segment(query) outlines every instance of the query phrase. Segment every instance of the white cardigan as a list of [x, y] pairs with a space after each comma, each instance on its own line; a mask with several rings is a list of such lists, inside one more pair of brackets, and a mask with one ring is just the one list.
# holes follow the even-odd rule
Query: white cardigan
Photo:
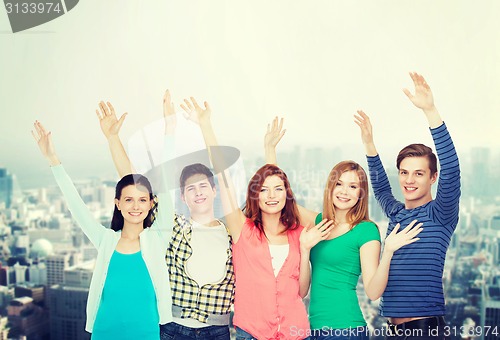
[[[96, 221], [81, 198], [71, 180], [61, 164], [51, 168], [56, 181], [64, 195], [73, 217], [91, 242], [99, 250], [90, 286], [87, 304], [87, 318], [85, 331], [92, 332], [104, 285], [110, 260], [113, 253], [121, 236], [121, 231], [117, 232], [105, 227]], [[168, 271], [165, 260], [166, 250], [171, 237], [173, 222], [173, 207], [168, 193], [158, 195], [159, 201], [159, 210], [154, 223], [150, 228], [145, 228], [140, 234], [140, 245], [142, 256], [150, 274], [156, 295], [159, 318], [159, 323], [164, 324], [172, 321], [172, 303]]]

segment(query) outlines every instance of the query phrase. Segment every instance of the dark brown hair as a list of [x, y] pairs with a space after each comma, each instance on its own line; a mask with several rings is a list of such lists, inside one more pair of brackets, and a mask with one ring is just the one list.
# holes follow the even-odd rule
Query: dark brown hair
[[403, 160], [408, 157], [426, 157], [428, 160], [430, 172], [430, 178], [437, 172], [437, 161], [436, 156], [433, 152], [431, 148], [426, 146], [422, 144], [410, 144], [404, 148], [400, 151], [397, 157], [396, 165], [398, 170], [400, 170], [400, 165]]
[[246, 204], [244, 210], [245, 216], [253, 221], [256, 227], [264, 234], [261, 211], [259, 205], [259, 195], [264, 182], [267, 177], [275, 175], [279, 177], [284, 183], [286, 195], [286, 200], [285, 205], [281, 212], [280, 221], [285, 226], [286, 230], [291, 229], [295, 229], [300, 225], [297, 205], [286, 174], [277, 166], [270, 164], [266, 164], [257, 171], [251, 179], [248, 186], [247, 193]]

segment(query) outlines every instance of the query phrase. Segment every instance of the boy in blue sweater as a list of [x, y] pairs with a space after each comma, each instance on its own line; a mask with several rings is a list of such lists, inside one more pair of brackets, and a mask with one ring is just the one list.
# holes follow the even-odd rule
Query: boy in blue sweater
[[436, 198], [432, 197], [431, 188], [438, 178], [436, 156], [429, 147], [422, 144], [412, 144], [402, 149], [397, 158], [399, 184], [404, 197], [404, 203], [397, 201], [394, 197], [385, 171], [374, 144], [371, 124], [368, 116], [360, 110], [354, 121], [361, 128], [361, 134], [367, 157], [372, 187], [376, 198], [389, 219], [388, 234], [398, 222], [403, 226], [415, 219], [423, 223], [423, 231], [419, 234], [420, 240], [396, 251], [391, 262], [388, 283], [380, 304], [380, 314], [388, 318], [388, 339], [445, 339], [450, 333], [444, 319], [445, 305], [442, 281], [446, 252], [459, 219], [460, 173], [458, 158], [450, 135], [435, 106], [431, 89], [422, 76], [416, 73], [409, 73], [415, 85], [415, 93], [411, 94], [409, 90], [404, 89], [404, 93], [416, 107], [422, 109], [428, 121], [440, 166], [439, 180]]

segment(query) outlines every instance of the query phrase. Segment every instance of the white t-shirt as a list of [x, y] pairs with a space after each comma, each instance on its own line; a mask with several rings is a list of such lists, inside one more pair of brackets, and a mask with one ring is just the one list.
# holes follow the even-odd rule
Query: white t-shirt
[[[186, 273], [201, 287], [207, 284], [211, 284], [221, 282], [224, 278], [226, 274], [226, 265], [228, 258], [228, 251], [230, 244], [230, 239], [224, 225], [214, 226], [206, 226], [192, 220], [192, 228], [191, 239], [189, 243], [192, 249], [192, 254], [186, 262]], [[174, 317], [174, 322], [187, 327], [196, 328], [207, 327], [208, 325], [193, 319], [184, 319]]]
[[272, 265], [275, 277], [277, 277], [277, 276], [285, 261], [288, 255], [289, 249], [289, 245], [287, 244], [281, 245], [277, 245], [269, 244], [269, 246], [271, 257]]

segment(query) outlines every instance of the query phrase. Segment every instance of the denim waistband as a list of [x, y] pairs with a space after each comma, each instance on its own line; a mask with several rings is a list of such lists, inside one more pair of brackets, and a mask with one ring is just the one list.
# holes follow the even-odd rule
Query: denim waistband
[[436, 317], [432, 317], [414, 320], [410, 321], [400, 324], [396, 325], [389, 322], [387, 322], [389, 330], [393, 333], [398, 334], [398, 331], [405, 330], [410, 330], [417, 329], [426, 330], [434, 328], [441, 326], [446, 326], [446, 322], [443, 316]]
[[187, 337], [201, 339], [214, 337], [226, 334], [229, 334], [229, 329], [228, 325], [222, 326], [210, 326], [199, 328], [192, 328], [181, 325], [174, 322], [159, 326], [164, 329], [169, 329], [173, 332], [180, 334]]

